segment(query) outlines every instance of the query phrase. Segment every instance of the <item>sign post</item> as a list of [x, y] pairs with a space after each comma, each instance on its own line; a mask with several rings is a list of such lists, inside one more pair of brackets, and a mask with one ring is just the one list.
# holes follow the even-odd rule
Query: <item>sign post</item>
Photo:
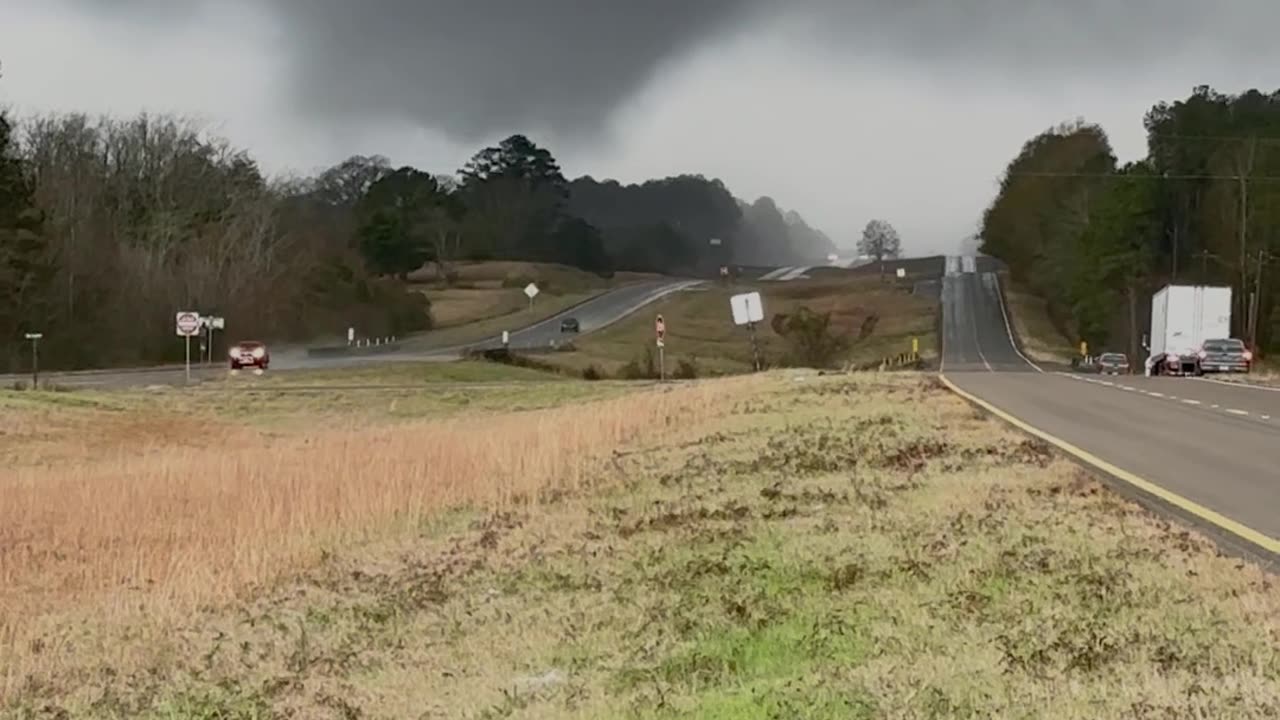
[[665, 382], [665, 322], [662, 314], [657, 314], [655, 325], [656, 333], [656, 343], [659, 353], [660, 382]]
[[191, 345], [191, 338], [199, 334], [202, 323], [198, 313], [190, 311], [184, 311], [176, 313], [176, 334], [185, 339], [185, 363], [186, 381], [190, 383]]
[[25, 339], [30, 340], [32, 344], [32, 374], [33, 378], [32, 389], [37, 391], [38, 387], [39, 368], [38, 359], [38, 342], [43, 337], [42, 333], [25, 333]]
[[529, 299], [529, 304], [530, 310], [532, 310], [535, 296], [539, 294], [539, 290], [535, 283], [531, 283], [524, 288], [524, 292]]
[[730, 300], [733, 318], [736, 325], [746, 325], [750, 333], [753, 355], [754, 369], [757, 371], [761, 370], [761, 362], [755, 325], [764, 319], [762, 300], [759, 291], [731, 296]]
[[502, 344], [504, 348], [509, 348], [510, 334], [508, 330], [503, 330], [501, 338]]
[[225, 328], [225, 319], [217, 316], [202, 317], [202, 321], [207, 331], [208, 354], [207, 359], [208, 364], [212, 364], [214, 353], [214, 330], [221, 330]]

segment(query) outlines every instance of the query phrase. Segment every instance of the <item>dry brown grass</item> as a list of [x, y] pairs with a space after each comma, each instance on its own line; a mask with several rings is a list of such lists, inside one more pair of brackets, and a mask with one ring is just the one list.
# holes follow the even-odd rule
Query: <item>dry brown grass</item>
[[709, 414], [731, 387], [721, 384], [637, 392], [620, 398], [546, 410], [311, 433], [276, 439], [229, 430], [208, 447], [163, 445], [163, 438], [86, 463], [17, 467], [0, 472], [0, 662], [0, 698], [36, 678], [56, 674], [68, 655], [39, 640], [65, 619], [64, 612], [89, 609], [102, 621], [124, 620], [143, 614], [155, 619], [178, 617], [201, 605], [227, 602], [240, 592], [303, 568], [331, 549], [417, 527], [444, 509], [472, 506], [494, 511], [537, 501], [548, 494], [571, 491], [617, 447], [646, 435], [659, 437]]
[[1079, 353], [1073, 343], [1060, 332], [1051, 319], [1046, 301], [1027, 290], [1010, 282], [1006, 276], [1004, 280], [1005, 297], [1010, 318], [1021, 342], [1023, 352], [1033, 360], [1043, 362], [1067, 362]]
[[435, 328], [441, 329], [476, 321], [517, 313], [528, 306], [528, 301], [522, 290], [515, 288], [442, 288], [423, 291], [431, 303], [431, 312]]

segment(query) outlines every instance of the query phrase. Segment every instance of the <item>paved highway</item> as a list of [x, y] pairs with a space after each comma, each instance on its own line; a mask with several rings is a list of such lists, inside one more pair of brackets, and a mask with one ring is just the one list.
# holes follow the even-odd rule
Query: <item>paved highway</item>
[[[669, 294], [688, 289], [704, 281], [695, 280], [642, 282], [611, 290], [551, 318], [511, 333], [511, 346], [517, 350], [549, 346], [552, 340], [561, 341], [567, 337], [559, 332], [561, 318], [573, 316], [579, 320], [582, 334], [602, 328]], [[498, 347], [502, 344], [500, 336], [480, 342], [447, 348], [408, 348], [380, 354], [317, 358], [308, 356], [303, 348], [280, 349], [272, 352], [271, 372], [305, 369], [324, 369], [361, 366], [391, 362], [451, 361], [472, 348]], [[171, 367], [41, 374], [41, 379], [67, 388], [117, 388], [184, 384], [185, 368]], [[225, 363], [220, 360], [214, 366], [192, 366], [192, 380], [223, 378], [227, 373]], [[29, 381], [30, 375], [0, 375], [0, 385]]]
[[[663, 281], [638, 284], [617, 289], [557, 315], [518, 331], [510, 333], [510, 348], [519, 350], [550, 347], [554, 343], [559, 344], [573, 339], [574, 335], [561, 333], [560, 326], [562, 320], [569, 317], [577, 318], [580, 325], [580, 334], [585, 334], [608, 326], [665, 296], [692, 288], [705, 282], [699, 280], [675, 281]], [[501, 347], [501, 336], [470, 345], [436, 351], [431, 354], [455, 354], [468, 348], [487, 349]]]
[[1102, 470], [1130, 489], [1221, 537], [1225, 534], [1263, 558], [1274, 559], [1280, 546], [1280, 455], [1280, 392], [1191, 378], [1100, 377], [1038, 367], [1022, 356], [1015, 345], [992, 265], [948, 262], [943, 284], [943, 332], [942, 373], [954, 386], [1043, 434], [1088, 463], [1107, 465]]

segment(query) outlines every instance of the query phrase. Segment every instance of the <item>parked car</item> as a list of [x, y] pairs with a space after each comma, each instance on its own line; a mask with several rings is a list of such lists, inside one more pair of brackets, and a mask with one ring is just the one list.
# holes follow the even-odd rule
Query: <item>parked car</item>
[[1109, 352], [1101, 354], [1097, 360], [1096, 366], [1098, 374], [1117, 375], [1130, 373], [1130, 364], [1127, 356], [1122, 353]]
[[578, 333], [580, 330], [579, 322], [576, 318], [570, 317], [562, 320], [560, 327], [560, 331], [563, 333]]
[[229, 351], [230, 369], [235, 370], [250, 368], [257, 370], [267, 370], [270, 362], [270, 355], [264, 343], [256, 341], [242, 341], [231, 347]]
[[1212, 373], [1229, 373], [1236, 372], [1249, 373], [1252, 362], [1252, 355], [1242, 340], [1233, 338], [1225, 339], [1210, 339], [1203, 342], [1198, 353], [1199, 367], [1199, 374]]

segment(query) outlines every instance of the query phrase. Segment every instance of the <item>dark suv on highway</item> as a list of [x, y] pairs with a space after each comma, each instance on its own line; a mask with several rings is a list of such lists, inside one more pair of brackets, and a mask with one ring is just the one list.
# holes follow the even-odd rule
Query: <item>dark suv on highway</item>
[[563, 333], [578, 333], [580, 330], [579, 322], [576, 318], [571, 317], [561, 320], [560, 331]]
[[1249, 373], [1252, 362], [1252, 354], [1241, 340], [1234, 338], [1227, 339], [1214, 339], [1206, 340], [1202, 345], [1198, 353], [1198, 370], [1200, 374], [1211, 373]]
[[1126, 355], [1120, 353], [1108, 352], [1101, 355], [1097, 361], [1097, 372], [1100, 374], [1130, 374], [1130, 369], [1129, 361]]

